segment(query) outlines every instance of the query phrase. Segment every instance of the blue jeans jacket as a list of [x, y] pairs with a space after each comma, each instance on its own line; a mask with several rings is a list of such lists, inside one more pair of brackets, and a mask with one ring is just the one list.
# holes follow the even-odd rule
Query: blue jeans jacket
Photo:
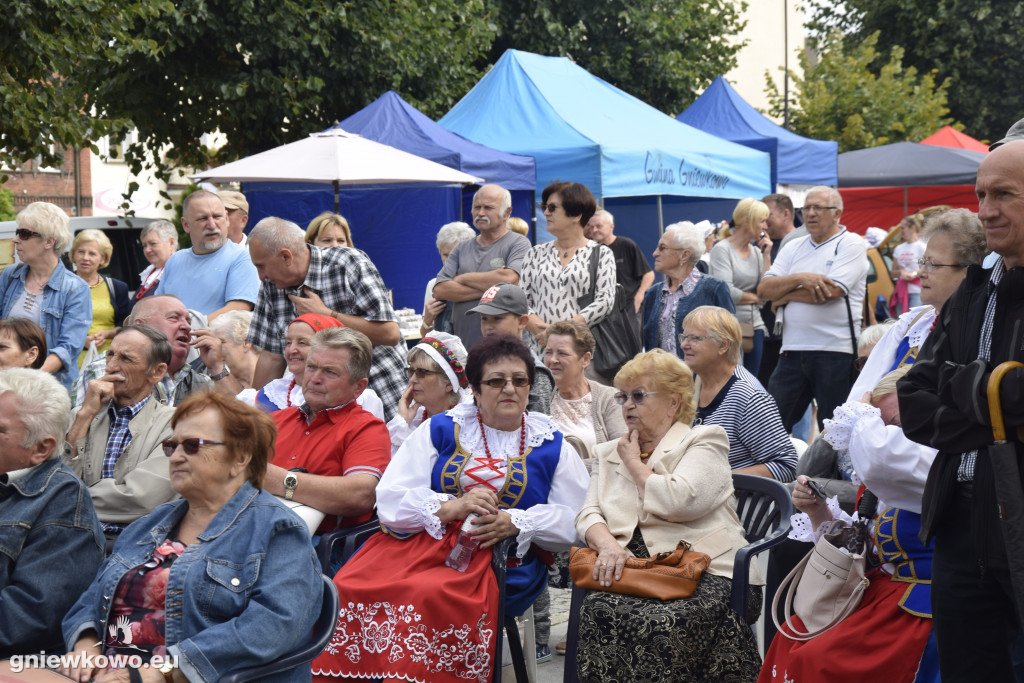
[[[40, 323], [45, 333], [49, 354], [55, 354], [64, 366], [54, 375], [68, 390], [78, 374], [77, 359], [83, 348], [92, 319], [92, 306], [89, 286], [80, 278], [67, 270], [59, 261], [46, 285], [43, 294], [43, 305]], [[25, 287], [28, 268], [24, 263], [5, 268], [0, 275], [0, 291], [2, 298], [0, 305], [0, 317], [6, 318]]]
[[36, 466], [24, 476], [9, 484], [0, 484], [0, 660], [15, 654], [37, 653], [41, 650], [60, 652], [64, 646], [59, 635], [61, 617], [88, 587], [94, 573], [103, 561], [104, 543], [102, 530], [84, 483], [56, 456]]
[[[682, 332], [684, 318], [692, 310], [703, 305], [719, 306], [735, 314], [735, 308], [726, 282], [709, 275], [703, 274], [700, 278], [696, 287], [690, 295], [681, 297], [678, 304], [675, 319], [677, 335]], [[659, 319], [662, 309], [661, 295], [664, 279], [653, 284], [644, 294], [641, 311], [642, 331], [644, 350], [649, 351], [659, 347], [658, 332]], [[683, 356], [677, 343], [675, 351], [677, 356]]]
[[[178, 665], [190, 681], [215, 681], [234, 669], [272, 662], [308, 640], [322, 604], [322, 579], [305, 524], [270, 495], [246, 482], [215, 516], [200, 536], [171, 566], [166, 590], [165, 639], [170, 654], [178, 656]], [[122, 531], [111, 554], [92, 584], [63, 619], [63, 635], [69, 651], [85, 631], [104, 634], [117, 585], [128, 572], [145, 563], [183, 517], [189, 505], [184, 498], [160, 506]], [[305, 665], [263, 680], [274, 681], [311, 681], [310, 665]]]

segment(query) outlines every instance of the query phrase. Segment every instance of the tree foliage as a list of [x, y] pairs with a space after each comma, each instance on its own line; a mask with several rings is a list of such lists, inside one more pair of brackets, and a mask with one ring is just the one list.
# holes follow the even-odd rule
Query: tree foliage
[[691, 104], [716, 76], [724, 74], [736, 65], [735, 55], [743, 45], [732, 38], [743, 28], [740, 13], [747, 3], [728, 0], [609, 0], [605, 2], [586, 0], [499, 0], [498, 33], [488, 57], [493, 63], [508, 49], [513, 48], [551, 56], [566, 56], [590, 72], [663, 111], [675, 115]]
[[[918, 0], [846, 0], [842, 4], [812, 0], [811, 5], [816, 17], [812, 27], [819, 31], [837, 28], [856, 41], [880, 30], [879, 49], [886, 53], [895, 46], [905, 47], [905, 62], [924, 72], [935, 70], [937, 79], [949, 81], [948, 104], [952, 117], [964, 124], [966, 132], [980, 139], [993, 140], [1001, 138], [1009, 127], [1024, 115], [1024, 53], [1020, 46], [1020, 37], [1024, 32], [1024, 4], [1002, 0]], [[871, 65], [876, 72], [881, 65], [877, 62]]]
[[69, 147], [84, 147], [110, 130], [123, 129], [127, 122], [92, 115], [88, 92], [77, 76], [101, 64], [109, 64], [112, 69], [121, 68], [119, 51], [112, 48], [116, 44], [144, 55], [150, 47], [128, 31], [128, 16], [144, 22], [161, 12], [174, 9], [170, 0], [121, 0], [115, 3], [102, 0], [16, 0], [5, 3], [0, 15], [0, 168], [13, 168], [30, 159], [41, 157], [43, 165], [56, 165], [59, 161], [57, 151]]
[[7, 221], [14, 220], [16, 216], [16, 212], [14, 208], [13, 197], [13, 193], [5, 188], [0, 188], [0, 221]]
[[[919, 74], [916, 67], [903, 67], [903, 48], [895, 47], [888, 52], [888, 60], [875, 74], [867, 66], [883, 59], [876, 47], [879, 37], [875, 32], [862, 41], [845, 38], [836, 30], [823, 38], [815, 63], [804, 53], [800, 59], [803, 76], [790, 72], [791, 83], [789, 115], [790, 129], [798, 134], [813, 138], [838, 141], [841, 152], [903, 141], [919, 141], [950, 122], [946, 105], [948, 80], [936, 85], [934, 73]], [[782, 117], [784, 99], [771, 76], [767, 74], [770, 111], [773, 116]]]
[[207, 148], [199, 142], [202, 135], [218, 130], [228, 137], [217, 161], [230, 160], [290, 142], [356, 112], [388, 89], [394, 89], [430, 115], [442, 115], [480, 76], [473, 64], [490, 45], [494, 32], [483, 0], [431, 0], [430, 5], [389, 0], [179, 0], [173, 10], [144, 21], [131, 21], [131, 28], [151, 49], [141, 51], [131, 45], [117, 48], [119, 60], [129, 66], [93, 67], [87, 77], [97, 107], [106, 117], [129, 117], [139, 131], [140, 143], [128, 147], [125, 158], [137, 170], [145, 150], [160, 158], [160, 152], [173, 146], [172, 162], [201, 168], [209, 161]]

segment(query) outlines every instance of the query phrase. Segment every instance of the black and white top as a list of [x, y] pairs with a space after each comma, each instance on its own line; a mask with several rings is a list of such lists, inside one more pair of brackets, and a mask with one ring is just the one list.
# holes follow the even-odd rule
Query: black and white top
[[[583, 316], [589, 327], [601, 322], [611, 311], [615, 300], [616, 269], [614, 256], [610, 249], [591, 240], [583, 247], [578, 249], [567, 266], [563, 270], [555, 242], [550, 242], [533, 247], [524, 259], [519, 284], [525, 292], [532, 311], [548, 324], [561, 320], [567, 320], [578, 314]], [[593, 303], [580, 310], [576, 299], [590, 292], [592, 285], [589, 271], [592, 249], [599, 249], [596, 290]], [[543, 352], [532, 333], [527, 332], [525, 338], [536, 355]]]
[[796, 477], [797, 454], [781, 420], [776, 403], [755, 377], [740, 365], [737, 365], [732, 376], [726, 384], [706, 407], [698, 407], [695, 424], [717, 425], [725, 429], [730, 441], [729, 461], [731, 469], [735, 470], [761, 464], [766, 466], [776, 480], [783, 482], [791, 481]]

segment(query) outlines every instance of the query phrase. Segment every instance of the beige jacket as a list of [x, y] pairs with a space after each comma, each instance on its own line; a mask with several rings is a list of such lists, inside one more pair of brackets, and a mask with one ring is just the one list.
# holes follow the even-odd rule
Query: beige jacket
[[[729, 442], [724, 430], [717, 426], [697, 426], [692, 428], [675, 422], [654, 450], [648, 462], [654, 473], [646, 482], [644, 499], [640, 499], [637, 487], [617, 452], [617, 441], [600, 444], [597, 449], [598, 466], [596, 475], [592, 476], [585, 503], [576, 518], [577, 533], [585, 540], [587, 531], [593, 524], [604, 523], [621, 545], [626, 547], [638, 523], [645, 543], [651, 554], [673, 550], [680, 540], [689, 541], [695, 550], [708, 554], [711, 559], [709, 573], [731, 578], [736, 551], [746, 545], [744, 530], [738, 518], [728, 458]], [[757, 586], [764, 583], [756, 563], [751, 564], [750, 581]]]
[[[147, 514], [160, 505], [178, 497], [170, 485], [168, 459], [162, 451], [161, 441], [172, 436], [171, 419], [175, 410], [151, 398], [128, 425], [133, 438], [116, 463], [113, 478], [102, 478], [103, 459], [110, 429], [109, 410], [105, 407], [94, 417], [84, 438], [65, 446], [65, 461], [84, 482], [89, 489], [97, 515], [102, 522], [127, 524]], [[75, 408], [69, 424], [73, 424], [80, 408]]]

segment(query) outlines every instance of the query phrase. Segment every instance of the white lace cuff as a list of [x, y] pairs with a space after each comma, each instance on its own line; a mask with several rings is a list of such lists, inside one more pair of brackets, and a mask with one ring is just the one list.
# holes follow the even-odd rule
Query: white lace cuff
[[433, 493], [433, 495], [423, 500], [419, 507], [419, 511], [424, 530], [437, 540], [440, 540], [444, 537], [445, 527], [435, 513], [441, 508], [441, 503], [453, 499], [453, 495], [440, 493]]
[[834, 411], [833, 418], [824, 420], [825, 430], [822, 437], [837, 450], [848, 450], [850, 441], [854, 428], [860, 420], [867, 418], [880, 418], [881, 414], [879, 409], [869, 404], [858, 401], [844, 403]]
[[[809, 515], [805, 513], [799, 513], [792, 516], [791, 521], [792, 527], [788, 537], [794, 540], [816, 543], [820, 536], [819, 529], [813, 529]], [[826, 501], [832, 520], [841, 520], [848, 523], [852, 523], [856, 516], [852, 517], [845, 512], [839, 505], [837, 496], [832, 496]]]
[[533, 516], [529, 515], [526, 510], [514, 509], [508, 509], [512, 524], [520, 530], [517, 539], [518, 546], [516, 551], [517, 557], [522, 558], [529, 549], [534, 535], [538, 528], [534, 521]]

